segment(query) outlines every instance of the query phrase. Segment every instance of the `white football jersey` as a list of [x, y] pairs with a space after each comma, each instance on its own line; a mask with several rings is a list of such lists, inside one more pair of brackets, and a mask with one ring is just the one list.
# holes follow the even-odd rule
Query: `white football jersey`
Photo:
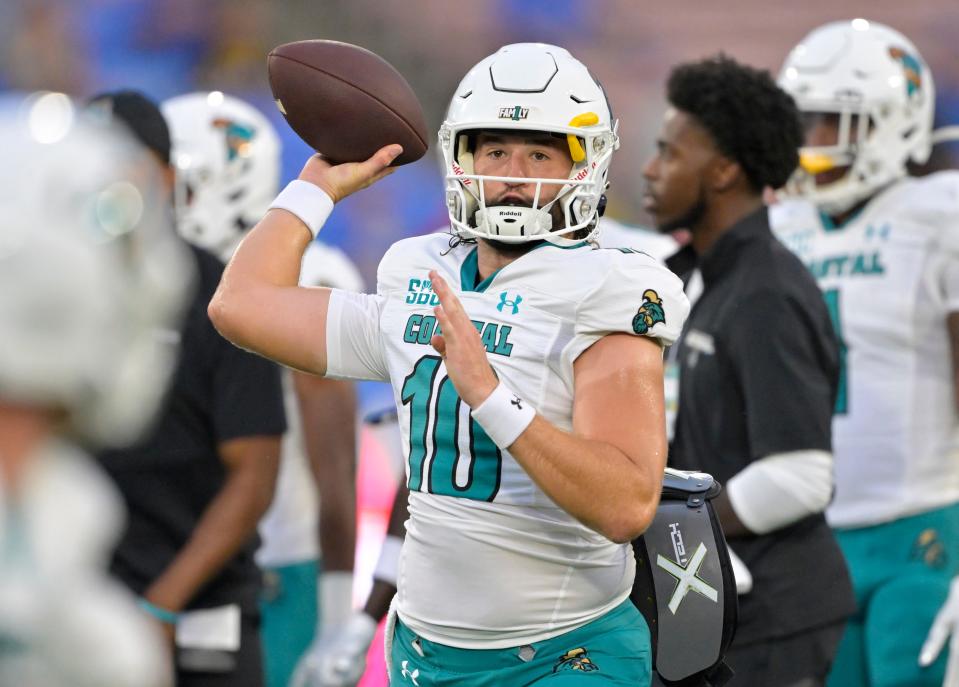
[[959, 501], [959, 431], [950, 344], [946, 323], [948, 313], [959, 311], [959, 173], [945, 172], [923, 178], [903, 180], [883, 191], [842, 227], [835, 227], [808, 202], [791, 200], [771, 207], [770, 220], [775, 234], [810, 267], [826, 298], [840, 342], [840, 381], [833, 426], [836, 492], [826, 516], [834, 527], [859, 527], [885, 522]]
[[647, 335], [668, 344], [677, 338], [689, 308], [679, 280], [648, 256], [629, 249], [596, 249], [586, 244], [566, 249], [544, 243], [478, 283], [476, 246], [449, 247], [449, 236], [436, 234], [398, 241], [380, 263], [376, 297], [333, 291], [327, 322], [328, 375], [393, 382], [411, 491], [410, 516], [399, 572], [398, 614], [416, 634], [447, 645], [469, 648], [504, 648], [542, 640], [581, 626], [608, 611], [627, 597], [633, 580], [635, 564], [630, 546], [614, 544], [557, 507], [535, 484], [508, 452], [497, 447], [461, 402], [430, 339], [437, 330], [433, 310], [438, 303], [428, 272], [436, 269], [455, 290], [480, 334], [489, 359], [499, 378], [545, 418], [563, 430], [572, 430], [573, 363], [584, 350], [608, 333], [619, 332]]
[[[628, 226], [610, 218], [603, 217], [600, 222], [600, 230], [598, 236], [598, 244], [603, 248], [617, 248], [626, 247], [644, 252], [662, 263], [680, 249], [679, 243], [671, 236], [640, 227]], [[666, 355], [664, 370], [664, 386], [667, 438], [672, 441], [678, 409], [679, 383], [679, 366], [673, 355]], [[697, 269], [684, 291], [691, 304], [696, 300], [702, 291], [702, 279]]]
[[[274, 498], [270, 508], [260, 521], [259, 530], [261, 545], [256, 554], [257, 563], [262, 567], [275, 567], [319, 558], [318, 533], [318, 495], [302, 435], [300, 414], [290, 371], [283, 369], [282, 376], [284, 403], [288, 429], [282, 440], [280, 462]], [[336, 248], [314, 241], [305, 252], [301, 265], [300, 284], [307, 286], [328, 286], [354, 291], [363, 291], [363, 281], [356, 267], [343, 252]]]

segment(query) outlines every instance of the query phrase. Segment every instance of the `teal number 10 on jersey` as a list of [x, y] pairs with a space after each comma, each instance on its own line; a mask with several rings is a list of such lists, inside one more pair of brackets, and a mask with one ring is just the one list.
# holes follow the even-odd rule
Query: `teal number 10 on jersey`
[[492, 502], [499, 489], [503, 455], [484, 430], [470, 417], [468, 423], [460, 423], [460, 411], [462, 402], [448, 376], [443, 376], [437, 383], [437, 376], [442, 360], [437, 356], [424, 356], [415, 363], [413, 370], [405, 379], [401, 392], [402, 404], [409, 406], [410, 418], [409, 475], [408, 486], [410, 490]]

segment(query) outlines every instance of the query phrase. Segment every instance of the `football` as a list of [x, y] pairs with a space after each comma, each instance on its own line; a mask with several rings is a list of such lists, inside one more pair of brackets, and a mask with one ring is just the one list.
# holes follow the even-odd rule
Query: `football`
[[307, 40], [283, 44], [273, 49], [268, 55], [268, 76], [275, 102], [291, 127], [308, 145], [335, 163], [364, 161], [384, 145], [397, 143], [403, 146], [403, 153], [393, 162], [393, 166], [406, 164], [422, 158], [428, 148], [428, 136], [422, 107], [407, 81], [392, 65], [374, 53], [356, 45], [328, 40]]

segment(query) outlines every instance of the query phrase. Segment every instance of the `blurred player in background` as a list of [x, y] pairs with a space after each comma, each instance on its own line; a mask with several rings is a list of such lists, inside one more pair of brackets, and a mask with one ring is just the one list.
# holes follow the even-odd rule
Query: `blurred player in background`
[[[778, 81], [797, 101], [805, 120], [805, 146], [801, 151], [801, 164], [782, 202], [772, 210], [773, 225], [781, 239], [807, 263], [823, 291], [841, 347], [841, 379], [833, 423], [836, 476], [835, 497], [827, 513], [850, 565], [859, 611], [847, 628], [829, 683], [832, 687], [930, 686], [943, 684], [946, 657], [930, 666], [959, 620], [959, 590], [949, 596], [950, 582], [959, 572], [959, 314], [959, 174], [949, 171], [918, 179], [907, 176], [908, 163], [923, 164], [931, 153], [935, 99], [933, 77], [915, 46], [903, 34], [878, 23], [859, 19], [828, 24], [810, 33], [787, 57]], [[959, 651], [953, 634], [946, 685], [959, 685]], [[940, 606], [942, 611], [924, 649], [923, 641]]]
[[[311, 643], [326, 642], [347, 632], [345, 626], [353, 611], [353, 573], [356, 544], [356, 521], [357, 403], [354, 385], [348, 381], [327, 379], [295, 370], [284, 370], [284, 389], [291, 429], [284, 438], [280, 481], [273, 506], [259, 527], [264, 542], [256, 558], [267, 573], [264, 604], [264, 639], [270, 670], [268, 674], [270, 687], [286, 687], [298, 662]], [[315, 241], [304, 254], [300, 284], [363, 291], [362, 279], [352, 262], [340, 250]]]
[[666, 451], [662, 383], [662, 347], [676, 339], [689, 308], [678, 280], [645, 254], [595, 249], [585, 241], [594, 233], [610, 160], [618, 142], [605, 94], [586, 68], [562, 48], [538, 43], [507, 46], [472, 69], [457, 89], [440, 134], [447, 170], [447, 199], [454, 236], [431, 234], [395, 243], [379, 265], [377, 295], [296, 288], [301, 256], [338, 201], [383, 177], [401, 148], [387, 145], [365, 162], [333, 166], [314, 155], [236, 252], [209, 310], [218, 327], [232, 340], [292, 366], [332, 376], [392, 381], [409, 462], [410, 516], [401, 558], [396, 621], [387, 631], [390, 673], [396, 684], [454, 684], [650, 684], [651, 654], [649, 628], [628, 599], [636, 564], [628, 542], [650, 524], [658, 502]]
[[11, 105], [9, 100], [0, 106], [0, 145], [5, 158], [0, 173], [0, 441], [0, 684], [51, 687], [162, 687], [170, 684], [169, 657], [157, 627], [137, 607], [134, 597], [104, 574], [112, 546], [122, 530], [123, 508], [119, 494], [79, 445], [125, 445], [141, 434], [157, 412], [176, 356], [177, 345], [166, 335], [177, 326], [192, 285], [190, 255], [176, 242], [159, 171], [148, 153], [123, 132], [81, 120], [67, 96], [48, 93]]
[[838, 377], [838, 351], [828, 315], [815, 283], [799, 260], [781, 245], [771, 233], [762, 190], [783, 185], [796, 166], [802, 133], [797, 107], [766, 73], [722, 56], [674, 67], [667, 82], [668, 107], [655, 153], [643, 172], [649, 183], [645, 204], [661, 229], [688, 227], [693, 241], [668, 264], [691, 260], [702, 273], [704, 287], [675, 351], [680, 368], [678, 413], [669, 464], [680, 469], [700, 469], [715, 475], [727, 487], [713, 502], [728, 540], [752, 576], [751, 588], [739, 598], [739, 625], [726, 661], [736, 674], [733, 685], [773, 687], [822, 686], [853, 602], [844, 560], [823, 515], [832, 493], [831, 413]]
[[363, 676], [367, 667], [367, 656], [379, 622], [386, 616], [397, 589], [398, 566], [408, 515], [408, 490], [406, 486], [405, 461], [401, 443], [402, 439], [395, 406], [386, 410], [370, 414], [366, 419], [366, 423], [394, 463], [395, 473], [400, 479], [390, 512], [386, 534], [372, 576], [372, 586], [362, 607], [354, 611], [346, 622], [334, 632], [319, 632], [313, 645], [298, 666], [291, 687], [354, 687]]
[[[268, 687], [286, 687], [299, 659], [315, 639], [315, 647], [329, 645], [335, 638], [361, 636], [368, 646], [377, 625], [352, 621], [352, 585], [356, 535], [356, 402], [354, 384], [285, 369], [282, 378], [288, 430], [283, 439], [279, 473], [274, 501], [258, 527], [262, 542], [255, 559], [264, 572], [262, 639]], [[271, 123], [253, 105], [216, 91], [181, 95], [163, 103], [162, 109], [171, 129], [173, 161], [177, 172], [177, 214], [179, 231], [186, 239], [228, 261], [243, 236], [262, 217], [278, 190], [281, 146]], [[340, 250], [314, 241], [304, 254], [300, 274], [300, 284], [363, 291], [363, 282], [356, 267]]]
[[[140, 444], [121, 451], [105, 452], [100, 458], [122, 491], [130, 512], [130, 524], [114, 556], [113, 571], [142, 598], [142, 606], [163, 626], [176, 650], [177, 686], [219, 685], [259, 687], [263, 682], [258, 603], [261, 575], [253, 560], [257, 525], [272, 500], [277, 474], [281, 434], [286, 430], [278, 369], [275, 364], [233, 346], [217, 334], [206, 315], [206, 306], [224, 265], [208, 251], [190, 245], [201, 283], [180, 336], [183, 350], [174, 384], [156, 430]], [[168, 208], [173, 211], [174, 175], [168, 126], [158, 106], [140, 94], [123, 90], [94, 98], [91, 108], [128, 125], [154, 153], [157, 167], [168, 174]], [[235, 162], [234, 171], [242, 175], [246, 155], [257, 145], [258, 131], [232, 129], [230, 121], [208, 122], [220, 136], [220, 155]]]

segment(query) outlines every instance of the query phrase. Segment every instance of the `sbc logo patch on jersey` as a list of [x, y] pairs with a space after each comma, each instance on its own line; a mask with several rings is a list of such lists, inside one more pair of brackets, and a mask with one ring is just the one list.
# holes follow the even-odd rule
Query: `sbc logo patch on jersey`
[[657, 323], [665, 323], [665, 315], [661, 300], [656, 291], [648, 288], [643, 294], [643, 303], [638, 310], [632, 321], [632, 327], [635, 334], [644, 335]]

